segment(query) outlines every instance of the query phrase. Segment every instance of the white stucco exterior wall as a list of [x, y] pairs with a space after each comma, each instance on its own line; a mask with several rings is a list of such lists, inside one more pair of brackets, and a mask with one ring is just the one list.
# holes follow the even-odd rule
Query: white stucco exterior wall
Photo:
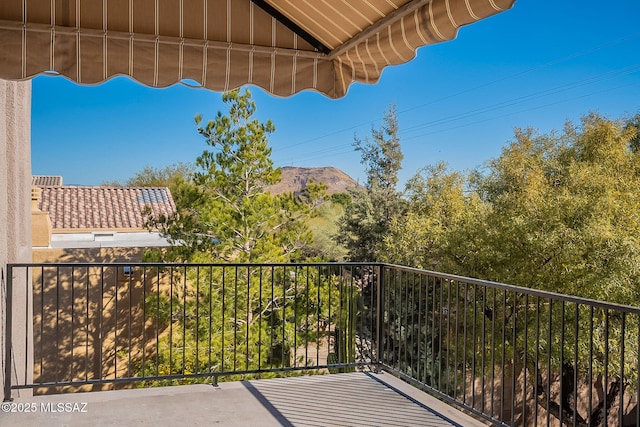
[[[7, 307], [6, 303], [7, 263], [31, 262], [31, 162], [30, 143], [31, 111], [31, 81], [15, 82], [0, 80], [0, 326], [0, 381], [5, 385], [5, 327]], [[12, 376], [32, 381], [33, 352], [24, 350], [32, 347], [32, 293], [31, 286], [27, 286], [26, 276], [14, 275], [13, 306], [13, 340], [12, 351], [14, 360], [20, 361], [11, 368]], [[30, 390], [13, 394], [24, 396], [30, 394]]]

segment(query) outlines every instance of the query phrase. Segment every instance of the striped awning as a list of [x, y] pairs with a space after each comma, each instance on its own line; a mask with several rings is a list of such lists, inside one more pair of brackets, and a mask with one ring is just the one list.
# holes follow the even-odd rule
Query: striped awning
[[27, 79], [45, 72], [61, 74], [79, 83], [94, 84], [118, 75], [127, 75], [149, 86], [164, 87], [179, 82], [191, 82], [216, 91], [225, 91], [247, 84], [257, 85], [276, 95], [287, 96], [306, 89], [314, 89], [334, 98], [344, 96], [352, 82], [376, 83], [384, 67], [411, 61], [419, 47], [455, 38], [458, 28], [510, 8], [516, 0], [144, 0], [0, 0], [0, 78], [11, 80]]

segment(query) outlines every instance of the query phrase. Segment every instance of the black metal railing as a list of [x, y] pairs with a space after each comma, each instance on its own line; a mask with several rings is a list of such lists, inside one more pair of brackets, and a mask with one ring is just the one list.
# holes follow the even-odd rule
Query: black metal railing
[[[7, 298], [6, 370], [5, 399], [10, 399], [12, 390], [30, 388], [42, 393], [198, 382], [218, 382], [218, 378], [235, 379], [249, 375], [262, 376], [315, 372], [342, 372], [359, 369], [384, 369], [496, 425], [640, 426], [638, 405], [640, 328], [640, 309], [438, 273], [385, 264], [335, 263], [297, 264], [120, 264], [16, 264], [8, 266], [7, 295], [18, 285], [32, 290], [33, 302], [26, 307], [17, 307]], [[34, 338], [12, 336], [13, 321], [31, 324]], [[33, 371], [21, 378], [11, 377], [11, 367], [21, 363], [28, 367], [33, 359]], [[26, 360], [12, 360], [9, 344], [27, 349]], [[24, 277], [17, 284], [12, 277]]]
[[[158, 385], [176, 382], [217, 381], [219, 377], [294, 371], [330, 370], [343, 371], [372, 364], [371, 338], [362, 336], [362, 331], [370, 331], [375, 321], [371, 302], [363, 299], [363, 287], [370, 288], [374, 275], [363, 271], [371, 267], [358, 264], [250, 265], [140, 264], [76, 264], [11, 265], [8, 270], [29, 269], [27, 283], [8, 283], [9, 287], [21, 286], [32, 287], [33, 293], [33, 380], [26, 376], [5, 389], [5, 397], [11, 389], [32, 388], [39, 392], [59, 392], [67, 390], [99, 390], [125, 383]], [[25, 310], [25, 321], [29, 322], [26, 307], [12, 307], [13, 310]]]
[[396, 266], [383, 266], [382, 273], [383, 325], [380, 358], [384, 367], [410, 382], [495, 424], [524, 426], [555, 425], [582, 426], [640, 426], [640, 413], [638, 409], [640, 326], [640, 309], [472, 279]]

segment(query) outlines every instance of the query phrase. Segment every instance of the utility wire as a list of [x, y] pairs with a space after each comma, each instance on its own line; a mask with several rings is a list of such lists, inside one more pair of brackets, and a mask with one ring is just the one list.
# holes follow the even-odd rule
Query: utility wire
[[507, 100], [498, 103], [442, 118], [423, 123], [402, 129], [403, 134], [413, 131], [461, 120], [481, 114], [498, 110], [514, 106], [534, 100], [562, 93], [571, 90], [630, 74], [640, 71], [640, 64], [633, 65], [610, 71], [578, 81], [569, 83], [552, 88]]
[[[447, 95], [413, 107], [398, 111], [396, 115], [401, 115], [405, 113], [419, 109], [484, 88], [551, 66], [559, 64], [622, 43], [640, 36], [640, 32], [635, 32], [609, 42], [604, 43], [588, 49], [546, 62], [522, 71], [481, 84]], [[303, 145], [343, 133], [347, 131], [353, 130], [365, 125], [382, 121], [382, 117], [377, 118], [325, 134], [288, 145], [281, 148], [287, 149]]]
[[[640, 64], [635, 64], [593, 76], [574, 82], [508, 100], [459, 114], [435, 120], [400, 130], [399, 135], [403, 141], [410, 140], [467, 126], [513, 115], [586, 97], [635, 84], [638, 82], [581, 95], [576, 97], [562, 99], [554, 102], [485, 119], [471, 122], [457, 126], [411, 136], [407, 136], [407, 134], [417, 131], [470, 118], [482, 114], [503, 109], [557, 94], [614, 78], [635, 73], [640, 70]], [[323, 148], [324, 149], [308, 152], [302, 156], [296, 157], [296, 161], [304, 161], [308, 159], [317, 159], [330, 157], [336, 155], [349, 153], [353, 151], [352, 147], [346, 148], [343, 143]]]
[[595, 95], [608, 92], [635, 85], [640, 84], [640, 81], [636, 81], [630, 83], [590, 93], [545, 104], [536, 106], [513, 112], [508, 113], [498, 116], [494, 116], [484, 119], [475, 121], [444, 129], [437, 130], [409, 137], [401, 138], [405, 141], [452, 130], [472, 125], [506, 117], [559, 104], [566, 102], [584, 98]]

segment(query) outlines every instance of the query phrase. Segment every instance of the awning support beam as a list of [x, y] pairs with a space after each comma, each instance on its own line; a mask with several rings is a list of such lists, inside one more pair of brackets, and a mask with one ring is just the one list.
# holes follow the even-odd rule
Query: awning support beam
[[252, 2], [296, 34], [309, 43], [318, 51], [324, 54], [329, 54], [330, 49], [306, 31], [276, 9], [264, 0], [250, 0]]

